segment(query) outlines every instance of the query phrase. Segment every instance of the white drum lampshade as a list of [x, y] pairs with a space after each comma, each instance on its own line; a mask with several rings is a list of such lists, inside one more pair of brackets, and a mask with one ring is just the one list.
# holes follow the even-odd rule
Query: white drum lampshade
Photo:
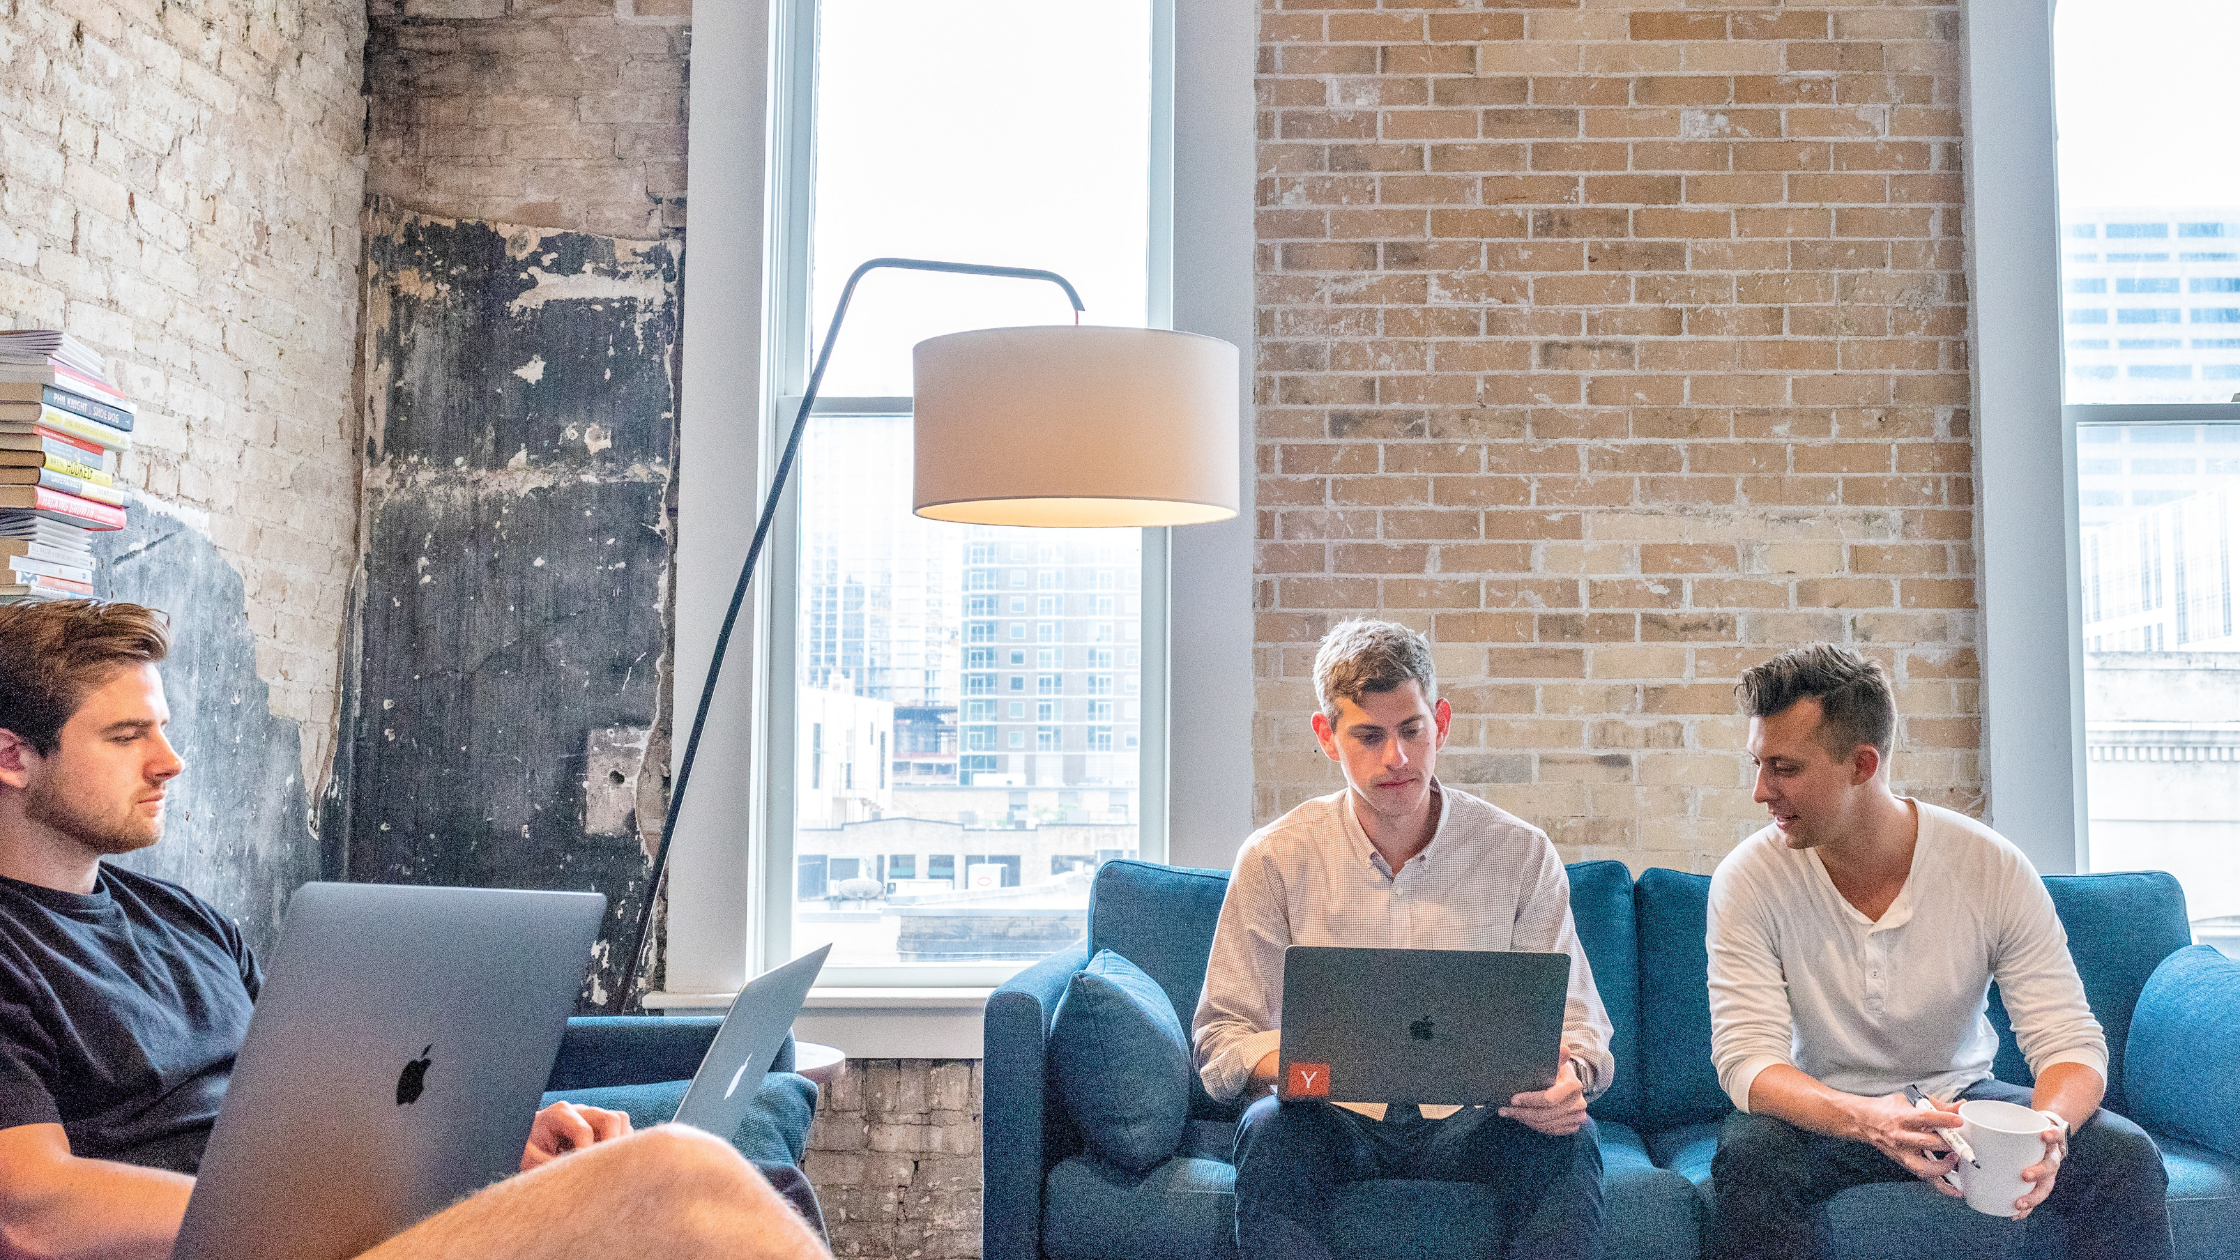
[[1231, 518], [1239, 512], [1239, 352], [1224, 340], [1163, 330], [1088, 326], [1042, 326], [968, 331], [922, 340], [914, 350], [915, 510], [919, 516], [952, 522], [1042, 527], [1141, 527], [1204, 523]]

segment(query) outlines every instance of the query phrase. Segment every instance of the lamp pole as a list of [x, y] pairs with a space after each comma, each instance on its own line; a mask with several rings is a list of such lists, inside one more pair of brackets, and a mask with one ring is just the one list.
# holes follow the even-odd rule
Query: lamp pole
[[658, 845], [634, 916], [635, 925], [621, 978], [608, 1001], [608, 1014], [621, 1014], [629, 1004], [650, 929], [652, 909], [664, 875], [669, 850], [728, 646], [802, 439], [830, 357], [857, 283], [869, 272], [886, 268], [1052, 281], [1064, 290], [1078, 318], [1085, 308], [1074, 287], [1059, 274], [1047, 270], [888, 257], [870, 259], [854, 270], [844, 286], [786, 443], [725, 616], [718, 633], [683, 756], [677, 768]]

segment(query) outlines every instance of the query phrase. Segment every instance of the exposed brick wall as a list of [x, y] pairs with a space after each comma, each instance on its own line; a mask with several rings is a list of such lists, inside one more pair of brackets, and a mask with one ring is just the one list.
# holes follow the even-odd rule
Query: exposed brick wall
[[408, 209], [435, 215], [641, 239], [670, 235], [683, 227], [690, 0], [374, 0], [370, 0], [371, 37], [366, 58], [371, 111], [367, 191]]
[[338, 651], [355, 544], [358, 423], [352, 387], [364, 105], [360, 93], [364, 11], [349, 0], [209, 0], [188, 5], [147, 0], [0, 0], [0, 327], [61, 327], [100, 349], [141, 412], [124, 476], [142, 494], [201, 528], [243, 580], [257, 676], [269, 685], [272, 712], [301, 726], [302, 775], [316, 785], [331, 759]]
[[1730, 689], [1743, 668], [1801, 640], [1845, 640], [1884, 660], [1900, 685], [1902, 786], [1944, 804], [1979, 807], [1976, 633], [1956, 7], [1897, 3], [1667, 8], [1560, 0], [1470, 8], [1345, 0], [1266, 0], [1262, 14], [1259, 303], [1258, 814], [1266, 819], [1339, 782], [1308, 731], [1313, 647], [1326, 626], [1354, 611], [1377, 611], [1429, 632], [1458, 720], [1442, 773], [1548, 829], [1567, 858], [1602, 857], [1702, 871], [1759, 824]]
[[980, 1255], [981, 1198], [980, 1135], [981, 1064], [977, 1061], [849, 1060], [822, 1099], [802, 1167], [815, 1188], [835, 1255], [842, 1258], [963, 1260]]

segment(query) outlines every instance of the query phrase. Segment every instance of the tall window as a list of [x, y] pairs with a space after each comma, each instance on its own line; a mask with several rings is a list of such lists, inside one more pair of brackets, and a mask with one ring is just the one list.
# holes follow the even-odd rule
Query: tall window
[[2197, 938], [2240, 952], [2240, 623], [2235, 619], [2235, 564], [2240, 561], [2240, 163], [2231, 162], [2230, 64], [2240, 55], [2240, 8], [2226, 0], [2059, 0], [2055, 29], [2067, 404], [2077, 428], [2090, 870], [2168, 869], [2183, 883]]
[[[832, 943], [827, 976], [864, 982], [953, 982], [960, 969], [984, 976], [1038, 959], [1083, 935], [1089, 880], [1099, 862], [1142, 850], [1144, 717], [1092, 701], [1092, 669], [1110, 670], [1111, 644], [1137, 650], [1164, 626], [1146, 622], [1144, 531], [1009, 529], [934, 523], [912, 515], [911, 347], [923, 338], [974, 327], [1074, 322], [1056, 286], [1015, 280], [885, 270], [858, 286], [802, 450], [792, 606], [796, 643], [789, 666], [796, 759], [818, 760], [818, 721], [870, 757], [891, 746], [880, 777], [798, 775], [772, 870], [790, 868], [780, 958]], [[1155, 0], [1086, 5], [990, 0], [963, 7], [888, 0], [821, 0], [801, 57], [813, 63], [811, 107], [791, 133], [807, 191], [786, 226], [800, 283], [788, 308], [788, 369], [802, 381], [850, 273], [867, 258], [895, 256], [1047, 268], [1071, 280], [1088, 308], [1081, 322], [1128, 326], [1164, 324], [1164, 107], [1156, 98]]]

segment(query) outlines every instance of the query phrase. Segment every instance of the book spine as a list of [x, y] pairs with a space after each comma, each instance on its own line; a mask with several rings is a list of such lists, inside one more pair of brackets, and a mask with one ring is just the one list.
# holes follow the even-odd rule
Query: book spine
[[108, 449], [122, 451], [130, 448], [131, 434], [91, 420], [48, 406], [43, 409], [39, 425], [64, 432], [90, 441]]
[[36, 488], [34, 510], [67, 523], [102, 530], [122, 529], [125, 523], [125, 513], [122, 508], [96, 502], [41, 486]]
[[42, 575], [74, 581], [91, 583], [93, 573], [90, 568], [71, 566], [34, 558], [17, 556], [8, 560], [9, 569], [18, 575], [17, 581], [25, 580], [22, 575]]
[[42, 401], [47, 405], [129, 433], [134, 428], [134, 413], [128, 409], [79, 394], [61, 386], [49, 385], [42, 389]]
[[122, 507], [126, 501], [124, 494], [112, 487], [94, 485], [80, 478], [64, 474], [48, 469], [41, 469], [38, 485], [43, 487], [97, 502]]
[[[34, 422], [33, 433], [42, 440], [43, 449], [84, 464], [99, 464], [106, 471], [114, 471], [115, 453], [98, 443], [62, 430], [48, 427]], [[80, 453], [74, 456], [67, 453], [70, 448]]]
[[112, 406], [130, 408], [119, 390], [108, 382], [91, 376], [50, 357], [45, 364], [52, 377], [49, 384]]
[[91, 595], [95, 593], [90, 581], [82, 581], [42, 574], [32, 577], [25, 584], [36, 590], [40, 589], [84, 595]]
[[115, 484], [113, 475], [98, 465], [92, 466], [79, 461], [85, 459], [85, 453], [74, 448], [43, 442], [42, 448], [45, 459], [44, 467], [51, 472], [78, 479], [97, 486], [110, 487]]

